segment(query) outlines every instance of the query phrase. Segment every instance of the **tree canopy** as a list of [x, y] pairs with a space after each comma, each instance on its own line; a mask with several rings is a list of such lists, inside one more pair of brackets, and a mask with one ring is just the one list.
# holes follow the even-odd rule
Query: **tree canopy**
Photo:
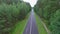
[[60, 14], [59, 16], [60, 12], [60, 0], [38, 0], [38, 1], [34, 8], [36, 13], [42, 18], [43, 18], [43, 19], [48, 21], [48, 25], [47, 23], [49, 29], [51, 30], [52, 34], [60, 34]]

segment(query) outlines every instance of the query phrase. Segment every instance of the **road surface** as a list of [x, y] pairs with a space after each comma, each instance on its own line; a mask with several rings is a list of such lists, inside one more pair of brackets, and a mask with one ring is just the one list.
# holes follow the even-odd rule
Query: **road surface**
[[33, 9], [32, 8], [31, 14], [29, 18], [28, 22], [24, 31], [23, 34], [40, 34], [38, 32], [38, 28], [37, 27], [35, 18]]

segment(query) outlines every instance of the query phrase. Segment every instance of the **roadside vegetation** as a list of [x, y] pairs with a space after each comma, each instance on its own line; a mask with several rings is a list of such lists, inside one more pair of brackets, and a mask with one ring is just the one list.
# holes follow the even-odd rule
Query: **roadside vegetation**
[[29, 13], [24, 20], [17, 22], [17, 23], [14, 27], [14, 28], [10, 34], [23, 34], [23, 33], [28, 22], [28, 19], [30, 15], [30, 13]]
[[19, 23], [20, 24], [21, 23], [23, 25], [22, 23], [25, 23], [21, 21], [25, 19], [26, 19], [26, 15], [30, 12], [31, 8], [29, 3], [26, 3], [22, 1], [18, 0], [0, 0], [0, 34], [10, 34], [11, 31], [12, 33], [13, 28], [14, 30], [15, 25]]
[[41, 20], [40, 19], [37, 14], [35, 14], [36, 22], [38, 29], [39, 34], [47, 34], [47, 32], [44, 27]]
[[[38, 0], [38, 1], [35, 7], [34, 6], [35, 11], [41, 18], [46, 24], [48, 28], [51, 32], [51, 34], [60, 34], [60, 0]], [[43, 31], [43, 33], [44, 33], [44, 32]]]

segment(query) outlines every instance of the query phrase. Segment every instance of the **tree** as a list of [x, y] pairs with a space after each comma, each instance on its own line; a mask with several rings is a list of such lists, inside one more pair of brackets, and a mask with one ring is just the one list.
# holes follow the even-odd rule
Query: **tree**
[[54, 15], [55, 16], [51, 17], [50, 21], [51, 23], [50, 24], [50, 28], [52, 32], [52, 34], [60, 34], [60, 9], [58, 9]]

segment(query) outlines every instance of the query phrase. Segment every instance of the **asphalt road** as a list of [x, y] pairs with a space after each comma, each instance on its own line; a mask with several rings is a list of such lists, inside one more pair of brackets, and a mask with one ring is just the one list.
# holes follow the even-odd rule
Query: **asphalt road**
[[33, 9], [32, 8], [31, 14], [29, 18], [28, 22], [23, 33], [24, 34], [40, 34], [38, 32], [38, 28], [37, 27], [35, 18]]

